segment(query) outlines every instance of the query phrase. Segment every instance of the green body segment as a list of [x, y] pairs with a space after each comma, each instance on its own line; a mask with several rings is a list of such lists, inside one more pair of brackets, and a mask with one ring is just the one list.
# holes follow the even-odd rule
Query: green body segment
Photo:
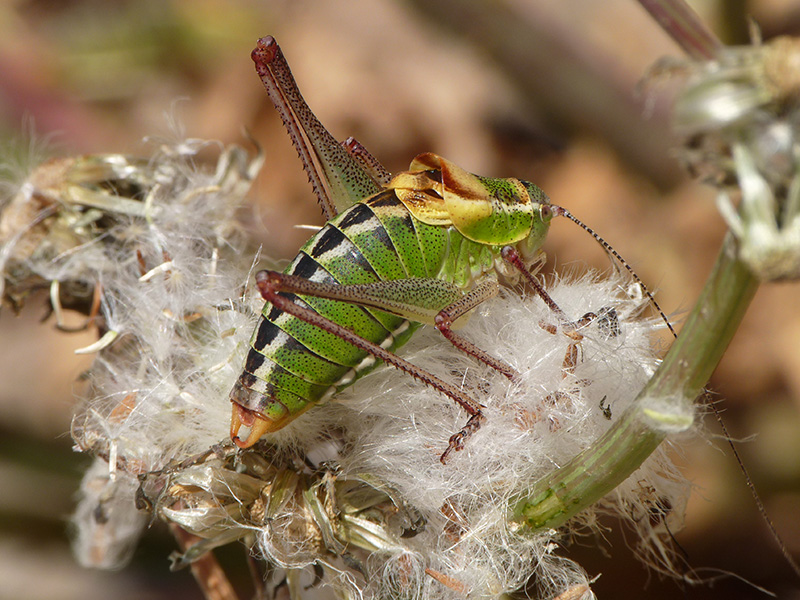
[[[355, 205], [332, 220], [305, 244], [285, 273], [320, 282], [344, 284], [367, 284], [409, 278], [430, 278], [439, 275], [447, 252], [449, 238], [446, 228], [416, 223], [391, 191], [385, 191]], [[348, 385], [376, 363], [367, 354], [335, 336], [285, 313], [266, 303], [252, 338], [244, 369], [232, 391], [232, 399], [245, 408], [256, 411], [271, 421], [287, 422], [335, 391]], [[317, 297], [295, 296], [295, 300], [337, 323], [342, 323], [362, 337], [392, 350], [403, 344], [418, 325], [383, 311]]]
[[458, 228], [466, 237], [472, 240], [479, 240], [484, 243], [507, 243], [511, 239], [517, 240], [527, 237], [530, 232], [533, 208], [531, 204], [522, 203], [517, 200], [526, 192], [522, 190], [522, 184], [519, 180], [490, 178], [473, 175], [487, 193], [486, 203], [491, 206], [490, 216], [467, 223]]
[[[412, 290], [420, 297], [402, 300], [402, 313], [413, 321], [378, 309], [326, 298], [286, 294], [290, 299], [343, 326], [360, 336], [393, 352], [407, 341], [419, 323], [454, 301], [453, 290], [468, 290], [479, 276], [492, 271], [503, 244], [520, 242], [528, 249], [540, 246], [550, 220], [529, 205], [533, 198], [538, 208], [548, 203], [543, 194], [534, 199], [531, 188], [517, 180], [476, 179], [479, 191], [485, 189], [486, 198], [498, 220], [493, 226], [483, 213], [481, 224], [465, 234], [459, 224], [459, 213], [453, 216], [452, 224], [427, 224], [414, 216], [394, 189], [386, 189], [353, 205], [330, 221], [304, 245], [285, 273], [320, 283], [347, 285], [378, 284], [385, 296], [402, 297], [405, 290]], [[231, 400], [246, 410], [255, 412], [271, 423], [269, 430], [275, 431], [306, 410], [346, 386], [375, 365], [375, 358], [336, 336], [284, 312], [267, 302], [254, 332], [244, 368], [231, 393]], [[399, 282], [389, 290], [384, 282]], [[445, 281], [450, 287], [430, 284]], [[530, 235], [519, 239], [523, 229]], [[516, 200], [525, 210], [517, 210]], [[527, 225], [521, 221], [527, 215]]]

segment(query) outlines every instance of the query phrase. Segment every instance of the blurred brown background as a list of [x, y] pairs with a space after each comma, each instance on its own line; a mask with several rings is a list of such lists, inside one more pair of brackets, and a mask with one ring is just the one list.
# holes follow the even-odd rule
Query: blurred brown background
[[[26, 136], [32, 122], [38, 138], [49, 136], [57, 152], [147, 152], [142, 137], [181, 135], [242, 143], [245, 126], [266, 149], [267, 163], [253, 193], [267, 226], [254, 222], [270, 255], [290, 258], [308, 234], [291, 226], [322, 220], [298, 160], [256, 76], [249, 55], [257, 37], [272, 33], [279, 41], [310, 105], [337, 138], [355, 135], [392, 171], [402, 170], [417, 152], [432, 150], [479, 174], [529, 178], [609, 240], [657, 292], [662, 307], [678, 316], [692, 307], [724, 232], [711, 191], [687, 180], [674, 160], [660, 87], [649, 107], [631, 92], [649, 65], [663, 55], [681, 53], [633, 0], [490, 1], [354, 0], [173, 0], [169, 1], [19, 0], [0, 4], [0, 140]], [[71, 559], [65, 530], [86, 458], [72, 453], [68, 431], [78, 376], [89, 363], [71, 352], [92, 340], [92, 333], [61, 335], [42, 319], [45, 299], [32, 300], [20, 318], [5, 310], [0, 315], [0, 598], [116, 599], [201, 597], [187, 573], [169, 574], [166, 557], [173, 542], [157, 527], [147, 535], [131, 567], [113, 574], [83, 570]], [[749, 439], [739, 447], [768, 509], [791, 551], [800, 556], [800, 315], [797, 283], [762, 288], [712, 383], [733, 436]], [[717, 439], [681, 445], [679, 460], [698, 489], [690, 502], [686, 528], [677, 536], [692, 565], [730, 571], [787, 598], [800, 598], [800, 589], [765, 530], [737, 466], [724, 443]], [[600, 598], [763, 598], [763, 594], [733, 578], [693, 589], [648, 573], [627, 548], [620, 525], [611, 520], [605, 539], [583, 538], [568, 551], [593, 575], [603, 574], [593, 587]], [[747, 42], [746, 14], [755, 17], [766, 37], [800, 33], [800, 4], [791, 0], [709, 0], [692, 3], [726, 44]], [[587, 235], [565, 221], [555, 223], [545, 249], [560, 270], [579, 260], [606, 269], [606, 259]], [[222, 561], [239, 565], [242, 551], [232, 547]], [[712, 418], [705, 420], [711, 437], [720, 433]], [[183, 134], [170, 129], [169, 120], [180, 123]]]

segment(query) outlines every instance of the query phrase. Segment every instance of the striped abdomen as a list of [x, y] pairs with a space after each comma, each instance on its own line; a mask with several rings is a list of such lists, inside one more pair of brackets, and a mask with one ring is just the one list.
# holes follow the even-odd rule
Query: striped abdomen
[[[365, 284], [398, 279], [436, 277], [440, 272], [447, 247], [447, 234], [444, 228], [424, 224], [414, 219], [392, 190], [387, 190], [352, 206], [332, 220], [305, 244], [285, 273], [320, 282], [347, 284]], [[371, 356], [335, 336], [285, 313], [266, 303], [252, 338], [244, 369], [231, 392], [232, 401], [247, 409], [255, 411], [273, 424], [270, 430], [277, 430], [319, 401], [352, 382], [375, 363]], [[286, 295], [333, 321], [347, 327], [363, 337], [392, 351], [407, 340], [413, 330], [408, 321], [381, 311], [321, 298]]]

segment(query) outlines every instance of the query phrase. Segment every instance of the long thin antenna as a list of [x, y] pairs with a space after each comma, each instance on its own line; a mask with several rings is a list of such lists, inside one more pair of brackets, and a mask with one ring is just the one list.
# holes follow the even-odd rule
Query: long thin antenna
[[[743, 461], [723, 419], [719, 410], [713, 401], [708, 390], [704, 388], [703, 395], [714, 414], [740, 468], [759, 512], [788, 564], [795, 573], [800, 576], [800, 568], [791, 555], [787, 547], [768, 514], [759, 494]], [[586, 231], [612, 256], [625, 268], [644, 292], [652, 305], [659, 313], [675, 339], [677, 334], [666, 315], [644, 283], [615, 249], [598, 234], [563, 207], [551, 205], [554, 215], [567, 217]]]
[[632, 268], [613, 247], [598, 234], [563, 207], [551, 205], [554, 216], [563, 216], [569, 219], [586, 231], [603, 247], [605, 251], [616, 259], [618, 263], [624, 267], [635, 281], [641, 288], [651, 304], [657, 311], [674, 337], [678, 336], [670, 321], [640, 277], [635, 272]]

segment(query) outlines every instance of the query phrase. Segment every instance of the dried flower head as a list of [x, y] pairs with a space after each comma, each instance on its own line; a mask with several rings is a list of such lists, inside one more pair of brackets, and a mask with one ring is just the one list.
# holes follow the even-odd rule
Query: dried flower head
[[800, 124], [800, 39], [780, 36], [766, 43], [749, 46], [721, 48], [714, 60], [684, 64], [687, 80], [675, 103], [674, 118], [676, 131], [689, 137], [682, 156], [693, 171], [720, 189], [717, 205], [740, 245], [740, 257], [761, 280], [794, 279], [800, 276], [800, 180], [797, 175], [800, 162], [800, 144], [797, 137]]

